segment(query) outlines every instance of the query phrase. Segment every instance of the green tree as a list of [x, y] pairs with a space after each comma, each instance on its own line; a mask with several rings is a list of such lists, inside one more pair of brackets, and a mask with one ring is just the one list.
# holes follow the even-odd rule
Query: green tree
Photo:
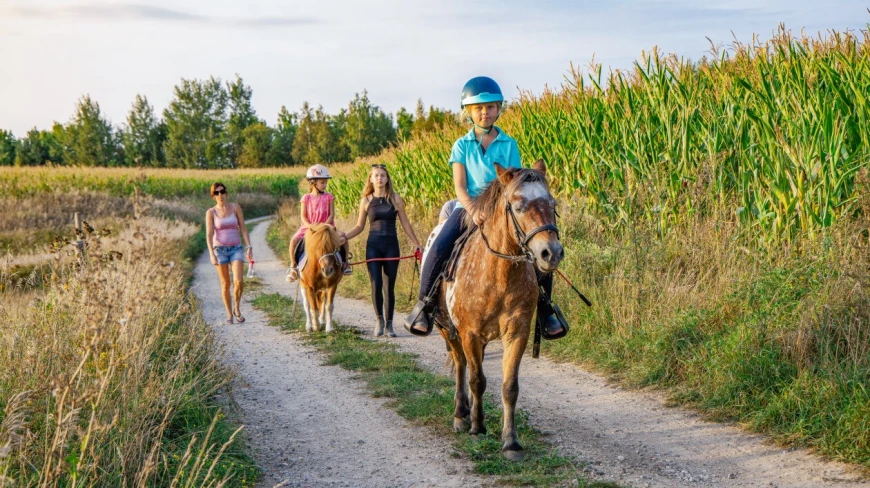
[[121, 135], [126, 163], [130, 166], [145, 166], [158, 167], [166, 165], [163, 149], [163, 145], [166, 138], [166, 126], [155, 114], [152, 107], [145, 96], [137, 95], [127, 118], [127, 124]]
[[346, 109], [341, 109], [338, 114], [332, 116], [323, 111], [321, 105], [315, 113], [315, 146], [319, 152], [322, 161], [326, 163], [331, 163], [349, 160], [349, 150], [345, 140], [348, 121], [348, 113]]
[[167, 134], [164, 147], [167, 167], [183, 168], [230, 168], [234, 165], [229, 153], [230, 145], [226, 132], [226, 112], [228, 97], [219, 80], [213, 77], [204, 81], [182, 79], [181, 83], [174, 88], [174, 98], [164, 111]]
[[320, 161], [313, 160], [311, 154], [313, 150], [315, 133], [314, 122], [314, 115], [307, 100], [303, 105], [298, 116], [298, 128], [294, 138], [291, 154], [293, 161], [297, 164], [309, 165], [319, 163]]
[[274, 130], [270, 128], [260, 121], [245, 128], [243, 132], [243, 144], [241, 153], [239, 157], [239, 167], [244, 167], [255, 168], [267, 166], [269, 163], [269, 156], [272, 143]]
[[65, 128], [64, 146], [65, 153], [63, 158], [67, 163], [85, 166], [118, 166], [122, 161], [118, 159], [118, 143], [114, 128], [101, 114], [99, 104], [91, 99], [89, 95], [85, 95], [78, 101], [75, 113], [69, 124]]
[[438, 131], [443, 127], [454, 125], [458, 125], [457, 115], [449, 110], [439, 109], [433, 106], [430, 106], [428, 113], [424, 110], [424, 106], [422, 100], [418, 99], [411, 131], [413, 136], [417, 137], [425, 133]]
[[15, 137], [12, 132], [0, 129], [0, 166], [10, 166], [15, 163], [16, 153], [18, 149], [19, 141]]
[[383, 112], [379, 107], [372, 105], [368, 97], [367, 91], [365, 89], [361, 97], [357, 92], [346, 113], [346, 120], [343, 132], [343, 143], [347, 147], [349, 159], [372, 155], [376, 154], [396, 140], [396, 131], [393, 125], [391, 117]]
[[21, 141], [17, 149], [14, 164], [17, 166], [32, 166], [43, 165], [50, 162], [56, 164], [63, 164], [61, 146], [56, 137], [54, 132], [50, 131], [41, 131], [33, 127]]
[[396, 114], [397, 138], [400, 140], [407, 140], [411, 135], [414, 120], [414, 116], [407, 111], [404, 107], [401, 107]]
[[277, 124], [273, 134], [272, 144], [270, 150], [267, 160], [269, 166], [288, 166], [295, 163], [292, 153], [294, 140], [299, 127], [297, 121], [297, 115], [288, 111], [285, 106], [282, 106], [278, 116]]
[[63, 124], [55, 121], [50, 132], [46, 131], [42, 131], [41, 136], [43, 143], [48, 148], [48, 153], [49, 161], [55, 164], [65, 164], [69, 162], [65, 160], [64, 155], [69, 153], [68, 140], [68, 136], [66, 128]]
[[249, 86], [245, 85], [241, 77], [236, 73], [236, 79], [232, 82], [226, 82], [226, 90], [228, 95], [229, 111], [227, 126], [228, 136], [231, 144], [230, 151], [230, 157], [233, 162], [237, 162], [245, 144], [244, 132], [247, 127], [260, 122], [252, 105], [252, 90]]

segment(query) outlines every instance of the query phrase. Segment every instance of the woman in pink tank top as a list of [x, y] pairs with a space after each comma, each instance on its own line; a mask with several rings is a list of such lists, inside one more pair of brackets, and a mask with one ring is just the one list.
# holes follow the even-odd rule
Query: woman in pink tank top
[[[234, 323], [234, 317], [242, 324], [245, 320], [240, 311], [240, 305], [243, 288], [243, 264], [247, 256], [248, 261], [253, 261], [249, 237], [240, 205], [227, 202], [227, 196], [226, 185], [216, 181], [211, 187], [211, 196], [216, 201], [216, 205], [208, 210], [205, 215], [206, 231], [206, 239], [211, 262], [216, 266], [220, 280], [223, 300], [228, 317], [226, 323], [230, 324]], [[231, 298], [230, 287], [230, 268], [232, 268], [233, 293]], [[245, 240], [246, 246], [242, 248], [241, 237]]]

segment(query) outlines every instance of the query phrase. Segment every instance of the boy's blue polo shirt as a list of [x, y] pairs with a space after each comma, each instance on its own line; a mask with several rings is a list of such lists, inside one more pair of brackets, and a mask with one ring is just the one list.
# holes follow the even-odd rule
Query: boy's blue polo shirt
[[[497, 178], [495, 162], [506, 168], [521, 168], [521, 161], [517, 142], [511, 137], [506, 134], [499, 128], [495, 127], [498, 132], [497, 137], [490, 143], [485, 155], [474, 133], [473, 127], [467, 134], [456, 141], [453, 146], [449, 161], [452, 164], [462, 164], [466, 168], [467, 189], [470, 196], [474, 198], [493, 180]], [[457, 203], [457, 207], [461, 207], [461, 204]]]

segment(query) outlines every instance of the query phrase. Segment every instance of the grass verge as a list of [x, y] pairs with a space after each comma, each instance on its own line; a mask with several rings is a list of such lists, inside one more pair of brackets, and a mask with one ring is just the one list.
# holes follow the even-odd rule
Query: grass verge
[[127, 239], [111, 239], [92, 234], [84, 237], [89, 258], [87, 265], [54, 263], [38, 289], [7, 286], [10, 275], [0, 274], [0, 357], [5, 358], [0, 373], [0, 485], [22, 486], [219, 486], [252, 486], [259, 471], [246, 451], [239, 427], [226, 417], [217, 395], [231, 387], [232, 372], [218, 362], [212, 329], [204, 322], [195, 298], [189, 292], [190, 262], [178, 259], [191, 244], [190, 234], [169, 237], [167, 221], [161, 230], [148, 229], [140, 221], [125, 221], [123, 225], [136, 233], [137, 245], [124, 247]]
[[[477, 473], [499, 477], [499, 483], [516, 485], [545, 486], [561, 485], [575, 478], [580, 486], [599, 487], [613, 487], [618, 485], [590, 481], [579, 477], [579, 471], [573, 460], [559, 454], [556, 449], [541, 440], [541, 434], [528, 424], [528, 413], [519, 409], [517, 415], [517, 428], [520, 441], [526, 449], [526, 459], [521, 462], [508, 462], [502, 455], [500, 438], [502, 415], [501, 407], [487, 397], [485, 405], [488, 434], [476, 437], [465, 434], [454, 434], [452, 428], [454, 381], [448, 378], [428, 372], [417, 364], [414, 355], [398, 351], [394, 344], [365, 340], [356, 329], [340, 326], [333, 334], [317, 333], [304, 335], [305, 341], [327, 356], [326, 364], [339, 366], [358, 373], [367, 384], [373, 396], [391, 399], [390, 405], [404, 418], [432, 429], [440, 435], [454, 436], [456, 449], [473, 462]], [[304, 331], [304, 322], [290, 315], [293, 299], [276, 294], [261, 294], [253, 302], [255, 307], [266, 312], [272, 325], [288, 331], [299, 332]]]

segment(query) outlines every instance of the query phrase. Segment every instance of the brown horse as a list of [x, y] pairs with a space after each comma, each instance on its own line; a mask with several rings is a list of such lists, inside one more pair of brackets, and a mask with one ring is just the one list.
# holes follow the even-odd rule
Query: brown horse
[[[482, 367], [485, 346], [490, 342], [501, 337], [504, 350], [502, 365], [503, 372], [502, 395], [504, 414], [502, 438], [504, 455], [511, 460], [523, 459], [522, 447], [518, 441], [515, 425], [515, 408], [519, 390], [518, 381], [519, 366], [528, 341], [539, 292], [535, 267], [544, 272], [555, 272], [564, 255], [556, 227], [555, 200], [551, 195], [545, 176], [546, 165], [539, 159], [532, 169], [506, 169], [496, 165], [498, 176], [475, 200], [473, 211], [465, 217], [469, 226], [477, 212], [486, 217], [483, 224], [469, 239], [456, 264], [454, 281], [441, 283], [436, 322], [442, 325], [453, 323], [458, 334], [451, 340], [449, 328], [439, 328], [450, 349], [456, 376], [454, 428], [457, 432], [467, 431], [472, 434], [486, 433], [483, 409], [483, 395], [487, 384]], [[466, 367], [471, 394], [471, 408], [465, 383]]]
[[325, 324], [325, 332], [333, 332], [332, 321], [333, 301], [339, 283], [343, 277], [338, 252], [341, 246], [340, 239], [338, 235], [330, 224], [312, 224], [305, 233], [304, 242], [307, 263], [301, 271], [299, 281], [302, 292], [303, 307], [306, 315], [306, 331], [320, 331], [320, 324]]

